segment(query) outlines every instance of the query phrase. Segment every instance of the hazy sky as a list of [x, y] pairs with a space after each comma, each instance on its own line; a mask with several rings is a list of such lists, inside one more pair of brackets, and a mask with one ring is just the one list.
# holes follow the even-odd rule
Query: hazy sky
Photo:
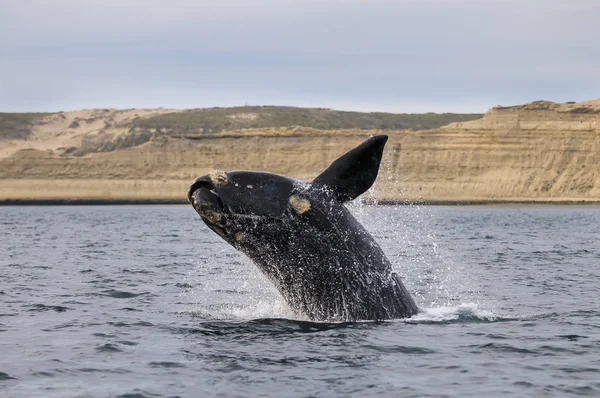
[[337, 0], [210, 0], [1, 0], [0, 5], [0, 111], [49, 111], [102, 107], [198, 107], [271, 104], [327, 107], [352, 110], [406, 112], [481, 112], [492, 106], [522, 103], [540, 99], [559, 101], [579, 101], [600, 98], [600, 0]]

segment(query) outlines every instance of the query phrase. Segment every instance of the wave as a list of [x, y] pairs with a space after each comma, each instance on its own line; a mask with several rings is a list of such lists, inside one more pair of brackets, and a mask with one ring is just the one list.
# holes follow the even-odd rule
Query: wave
[[299, 317], [286, 308], [271, 308], [272, 303], [263, 303], [250, 308], [242, 306], [237, 307], [233, 305], [212, 306], [203, 310], [181, 311], [180, 314], [188, 314], [200, 321], [199, 325], [212, 329], [262, 329], [267, 328], [309, 331], [320, 331], [334, 328], [373, 324], [388, 324], [402, 322], [412, 324], [480, 323], [486, 323], [519, 320], [524, 318], [502, 316], [486, 309], [479, 308], [479, 304], [471, 303], [464, 303], [457, 306], [426, 308], [412, 318], [373, 321], [373, 320], [337, 322], [321, 322]]
[[438, 324], [461, 323], [487, 323], [519, 320], [520, 318], [502, 316], [491, 311], [481, 308], [475, 303], [463, 303], [457, 306], [437, 307], [423, 309], [423, 311], [412, 317], [404, 320], [404, 322], [412, 324]]
[[[460, 323], [489, 323], [493, 322], [517, 320], [518, 318], [503, 317], [488, 310], [480, 309], [477, 304], [468, 303], [453, 307], [442, 307], [426, 309], [411, 318], [381, 321], [335, 322], [318, 322], [302, 319], [284, 318], [272, 318], [268, 317], [248, 320], [223, 320], [204, 318], [197, 327], [187, 328], [178, 328], [178, 332], [183, 333], [213, 335], [222, 335], [253, 332], [282, 333], [311, 333], [344, 328], [367, 328], [398, 324], [402, 322], [412, 324], [437, 324]], [[196, 312], [195, 316], [203, 316]]]
[[[507, 316], [489, 309], [481, 308], [477, 303], [462, 303], [461, 305], [426, 308], [416, 315], [410, 318], [379, 321], [331, 322], [320, 322], [297, 318], [292, 315], [283, 314], [279, 311], [269, 311], [267, 305], [261, 307], [262, 311], [256, 312], [250, 311], [246, 308], [240, 308], [235, 311], [231, 306], [227, 306], [227, 311], [221, 311], [216, 314], [202, 311], [184, 311], [179, 314], [188, 314], [199, 321], [196, 326], [175, 328], [177, 333], [191, 334], [220, 335], [255, 333], [282, 334], [289, 333], [312, 333], [344, 328], [353, 329], [377, 328], [391, 325], [412, 324], [432, 325], [455, 324], [470, 324], [521, 321], [533, 321], [558, 316], [557, 312], [544, 314]], [[227, 317], [221, 317], [226, 313]]]
[[335, 329], [360, 327], [369, 323], [355, 322], [334, 323], [318, 322], [281, 318], [264, 318], [246, 321], [207, 321], [199, 323], [196, 327], [168, 327], [174, 332], [189, 335], [197, 334], [207, 336], [246, 335], [273, 335], [322, 332]]

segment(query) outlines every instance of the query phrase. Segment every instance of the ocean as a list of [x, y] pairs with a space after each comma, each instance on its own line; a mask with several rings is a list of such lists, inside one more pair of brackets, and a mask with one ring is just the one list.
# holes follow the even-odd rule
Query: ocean
[[351, 209], [378, 241], [423, 311], [412, 318], [378, 322], [317, 323], [292, 314], [281, 297], [253, 264], [205, 227], [191, 206], [102, 206], [0, 207], [0, 396], [9, 397], [400, 397], [600, 396], [600, 207], [532, 205], [496, 206], [372, 206], [353, 204]]

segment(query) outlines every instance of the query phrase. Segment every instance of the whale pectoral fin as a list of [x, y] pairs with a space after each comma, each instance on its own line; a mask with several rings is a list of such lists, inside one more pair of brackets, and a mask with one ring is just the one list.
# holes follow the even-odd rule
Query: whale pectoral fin
[[357, 147], [349, 151], [336, 160], [323, 172], [313, 181], [313, 185], [322, 185], [327, 186], [334, 190], [338, 200], [343, 203], [354, 199], [369, 189], [376, 180], [385, 144], [388, 138], [388, 135], [378, 135], [370, 138]]

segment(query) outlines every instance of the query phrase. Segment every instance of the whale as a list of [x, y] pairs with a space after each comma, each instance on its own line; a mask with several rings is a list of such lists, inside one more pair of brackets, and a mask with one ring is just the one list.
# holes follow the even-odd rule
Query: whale
[[196, 178], [189, 188], [187, 198], [206, 226], [232, 246], [246, 255], [274, 285], [294, 313], [314, 321], [333, 322], [345, 322], [407, 318], [419, 312], [417, 305], [376, 240], [351, 213], [345, 205], [368, 190], [376, 180], [388, 136], [378, 135], [369, 138], [361, 144], [341, 156], [313, 180], [309, 182], [262, 171], [214, 171]]

